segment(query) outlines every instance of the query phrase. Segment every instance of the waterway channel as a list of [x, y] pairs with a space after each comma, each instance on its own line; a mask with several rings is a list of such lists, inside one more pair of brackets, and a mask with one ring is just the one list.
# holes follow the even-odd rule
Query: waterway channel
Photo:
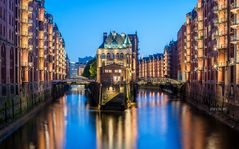
[[122, 112], [100, 112], [90, 108], [87, 98], [84, 94], [84, 86], [72, 86], [72, 89], [62, 97], [56, 100], [50, 105], [41, 110], [38, 114], [18, 130], [0, 144], [1, 149], [51, 149], [89, 149], [93, 148], [106, 149], [122, 149], [120, 148], [131, 149], [138, 148], [143, 149], [147, 148], [176, 149], [239, 149], [239, 135], [236, 131], [231, 129], [212, 118], [197, 110], [185, 103], [157, 90], [139, 90], [136, 107]]

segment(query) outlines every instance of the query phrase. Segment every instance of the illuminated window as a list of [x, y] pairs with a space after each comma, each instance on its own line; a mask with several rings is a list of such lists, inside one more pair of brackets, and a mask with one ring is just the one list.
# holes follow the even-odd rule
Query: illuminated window
[[119, 70], [115, 70], [115, 73], [121, 73], [122, 71], [120, 68]]
[[112, 70], [105, 69], [105, 71], [103, 72], [108, 73], [112, 73]]

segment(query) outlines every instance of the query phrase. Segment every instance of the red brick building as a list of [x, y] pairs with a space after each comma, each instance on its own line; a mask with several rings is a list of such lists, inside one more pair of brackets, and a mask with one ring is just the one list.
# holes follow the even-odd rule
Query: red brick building
[[[238, 35], [239, 29], [238, 17], [239, 15], [238, 7], [239, 1], [237, 0], [198, 0], [197, 4], [191, 13], [186, 14], [185, 31], [183, 26], [178, 33], [178, 42], [179, 55], [181, 55], [180, 61], [181, 69], [179, 69], [181, 74], [185, 74], [185, 80], [190, 82], [189, 89], [191, 96], [199, 100], [206, 99], [210, 99], [209, 103], [220, 105], [230, 104], [231, 105], [239, 105], [239, 92], [238, 88], [239, 82], [239, 49], [238, 51], [239, 39]], [[183, 57], [182, 50], [183, 52], [183, 40], [186, 40], [186, 49], [184, 53], [187, 57]], [[183, 61], [185, 61], [185, 70], [183, 67]]]
[[1, 1], [0, 2], [0, 96], [2, 95], [4, 96], [12, 94], [18, 94], [19, 72], [19, 40], [18, 36], [19, 30], [19, 10], [16, 5], [18, 1], [14, 0], [3, 0]]
[[[66, 75], [66, 56], [64, 40], [59, 30], [53, 20], [53, 16], [45, 11], [44, 4], [44, 0], [1, 0], [0, 3], [0, 97], [5, 96], [15, 96], [24, 91], [26, 93], [39, 92], [48, 87], [52, 80], [57, 80], [64, 79]], [[37, 87], [42, 86], [44, 87]]]

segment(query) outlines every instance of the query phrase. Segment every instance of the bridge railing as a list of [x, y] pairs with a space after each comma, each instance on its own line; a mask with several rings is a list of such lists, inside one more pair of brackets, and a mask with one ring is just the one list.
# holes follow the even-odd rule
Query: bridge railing
[[165, 83], [175, 84], [177, 85], [180, 84], [184, 83], [181, 81], [168, 78], [151, 78], [149, 79], [144, 79], [139, 81], [138, 83], [141, 84], [146, 84], [150, 83], [155, 84], [167, 84]]

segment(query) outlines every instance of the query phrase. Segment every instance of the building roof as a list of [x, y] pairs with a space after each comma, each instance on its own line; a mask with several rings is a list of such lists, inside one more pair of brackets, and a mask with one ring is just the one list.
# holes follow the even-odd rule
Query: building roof
[[111, 32], [104, 40], [103, 44], [99, 47], [101, 48], [112, 49], [121, 49], [125, 48], [132, 47], [132, 44], [129, 38], [129, 36], [124, 33], [120, 34], [119, 34], [115, 32]]

